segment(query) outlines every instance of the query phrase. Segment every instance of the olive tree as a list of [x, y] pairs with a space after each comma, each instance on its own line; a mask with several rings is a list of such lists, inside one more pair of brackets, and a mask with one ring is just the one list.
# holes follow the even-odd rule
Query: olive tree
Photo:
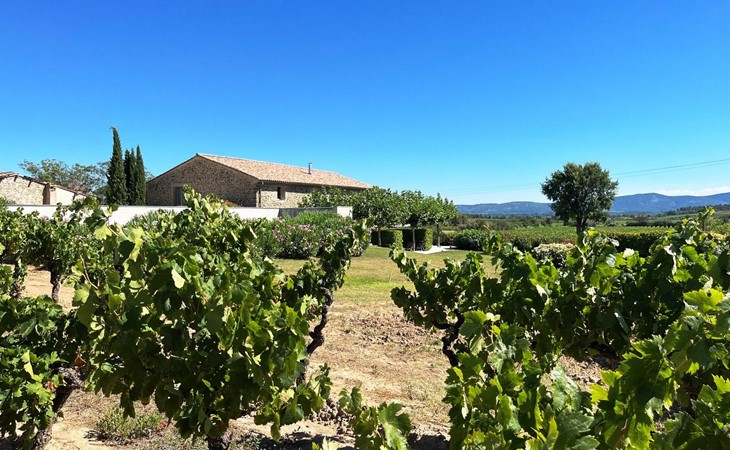
[[377, 186], [357, 193], [355, 197], [353, 208], [353, 218], [360, 220], [368, 218], [372, 218], [377, 232], [378, 240], [378, 245], [382, 246], [381, 230], [384, 228], [401, 225], [405, 222], [409, 214], [406, 203], [403, 197], [396, 192], [389, 189], [378, 188]]
[[437, 245], [441, 246], [441, 226], [459, 216], [458, 210], [452, 201], [451, 201], [437, 193], [436, 197], [429, 196], [425, 198], [423, 206], [426, 216], [426, 222], [430, 225], [436, 226]]
[[574, 222], [578, 233], [584, 231], [589, 220], [596, 221], [601, 221], [605, 220], [615, 198], [618, 182], [611, 179], [607, 170], [602, 169], [599, 163], [591, 162], [581, 165], [570, 162], [565, 165], [562, 170], [556, 171], [541, 185], [543, 194], [552, 202], [551, 207], [557, 217], [567, 223]]

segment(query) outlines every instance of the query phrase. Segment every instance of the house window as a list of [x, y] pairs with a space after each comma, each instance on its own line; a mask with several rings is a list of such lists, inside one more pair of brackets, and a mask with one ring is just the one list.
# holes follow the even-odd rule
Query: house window
[[178, 187], [174, 187], [174, 205], [177, 206], [183, 205], [184, 198], [183, 197], [183, 187], [179, 186]]
[[285, 200], [286, 196], [286, 192], [285, 188], [280, 186], [281, 187], [277, 187], [277, 198], [280, 200]]

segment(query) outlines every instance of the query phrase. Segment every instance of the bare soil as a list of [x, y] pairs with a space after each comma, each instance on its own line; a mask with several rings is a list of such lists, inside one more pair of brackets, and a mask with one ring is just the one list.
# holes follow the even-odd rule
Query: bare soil
[[[28, 297], [45, 296], [51, 296], [51, 291], [50, 272], [44, 270], [40, 270], [34, 267], [29, 267], [25, 288], [23, 295]], [[61, 288], [59, 299], [59, 302], [66, 310], [71, 308], [74, 295], [74, 291], [72, 287], [64, 284]]]
[[[402, 313], [388, 299], [364, 302], [345, 302], [336, 300], [331, 311], [330, 321], [325, 331], [325, 344], [315, 352], [310, 366], [313, 370], [321, 364], [328, 364], [333, 382], [333, 399], [337, 398], [341, 389], [361, 388], [367, 403], [399, 402], [410, 415], [414, 424], [413, 449], [447, 449], [448, 421], [446, 405], [441, 402], [448, 363], [440, 351], [440, 336], [409, 324], [402, 317]], [[138, 442], [128, 445], [100, 442], [93, 432], [97, 420], [108, 410], [118, 403], [118, 399], [105, 397], [88, 392], [76, 392], [70, 398], [53, 430], [53, 438], [48, 449], [119, 449], [142, 448], [146, 443]], [[268, 439], [268, 427], [254, 425], [252, 418], [239, 419], [233, 426], [233, 433], [239, 436], [254, 433], [261, 448], [311, 448], [311, 440], [320, 442], [324, 436], [351, 449], [352, 439], [340, 422], [328, 417], [320, 417], [282, 428], [283, 441], [277, 444]], [[601, 367], [594, 362], [580, 362], [564, 357], [561, 362], [576, 381], [584, 387], [599, 381]], [[25, 291], [26, 296], [50, 295], [51, 286], [48, 272], [31, 269]], [[74, 291], [66, 285], [61, 291], [61, 305], [70, 309]]]

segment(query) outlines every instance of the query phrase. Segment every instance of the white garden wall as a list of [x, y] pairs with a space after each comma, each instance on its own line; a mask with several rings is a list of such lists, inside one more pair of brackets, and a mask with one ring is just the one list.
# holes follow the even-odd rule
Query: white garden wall
[[[352, 207], [310, 208], [255, 208], [237, 207], [228, 209], [243, 219], [253, 219], [258, 218], [273, 219], [286, 216], [295, 216], [301, 212], [306, 211], [333, 211], [344, 217], [352, 217]], [[167, 206], [163, 207], [153, 206], [120, 206], [112, 215], [110, 219], [110, 223], [124, 225], [134, 217], [161, 209], [176, 212], [186, 209], [186, 207], [181, 207]], [[22, 208], [23, 212], [28, 214], [37, 211], [40, 216], [51, 217], [58, 206], [48, 205], [14, 205], [6, 207], [10, 210], [16, 210]]]

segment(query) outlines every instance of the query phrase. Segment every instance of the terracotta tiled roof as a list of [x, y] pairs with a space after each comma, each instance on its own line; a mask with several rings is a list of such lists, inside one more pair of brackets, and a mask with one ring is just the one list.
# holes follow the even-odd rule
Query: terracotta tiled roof
[[310, 185], [365, 189], [372, 186], [331, 171], [312, 169], [310, 175], [308, 167], [300, 167], [245, 159], [197, 153], [197, 156], [216, 162], [249, 175], [262, 181]]

